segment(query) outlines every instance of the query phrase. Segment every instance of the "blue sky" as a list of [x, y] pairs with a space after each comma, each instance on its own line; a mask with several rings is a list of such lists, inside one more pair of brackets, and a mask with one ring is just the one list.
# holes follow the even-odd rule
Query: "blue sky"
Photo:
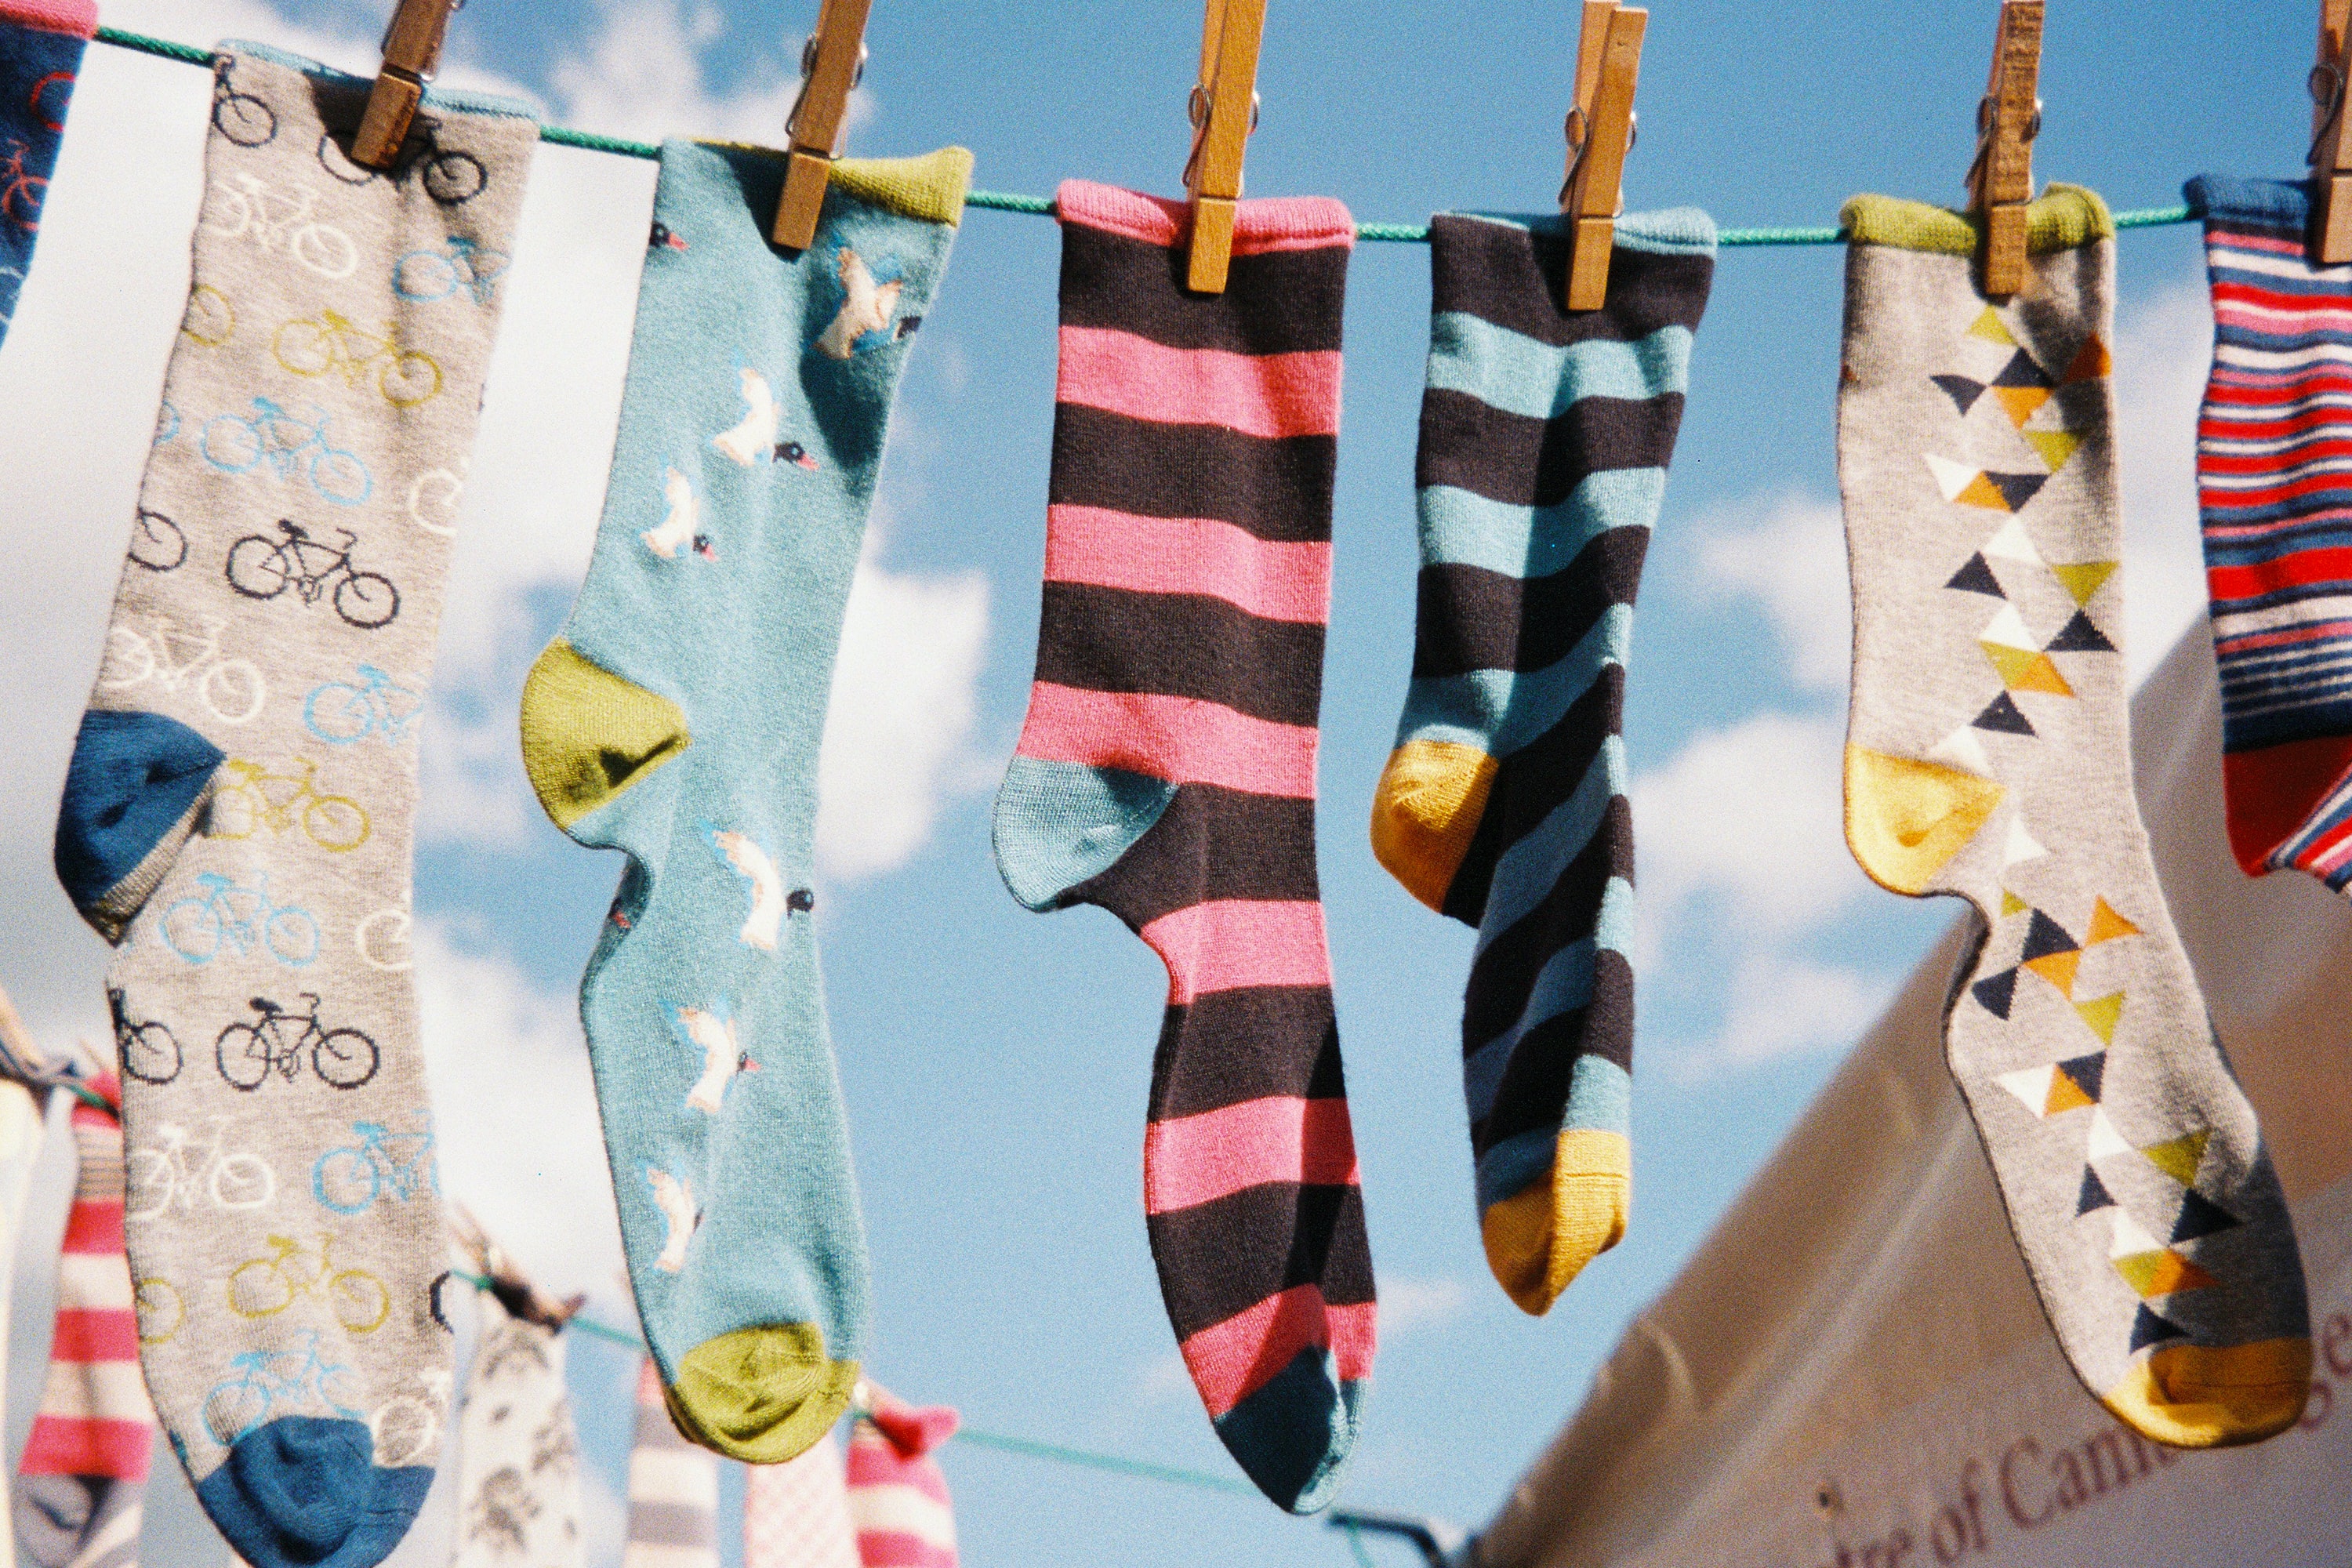
[[[1695, 356], [1688, 411], [1648, 570], [1629, 679], [1643, 904], [1633, 1228], [1540, 1321], [1522, 1317], [1488, 1279], [1475, 1237], [1455, 1042], [1469, 936], [1413, 904], [1373, 863], [1363, 828], [1410, 664], [1414, 565], [1411, 464], [1428, 321], [1426, 251], [1373, 244], [1352, 264], [1332, 627], [1326, 674], [1320, 856], [1385, 1331], [1368, 1434], [1345, 1500], [1477, 1522], [1575, 1403], [1630, 1314], [1671, 1276], [1948, 914], [1872, 890], [1836, 832], [1846, 627], [1832, 439], [1841, 257], [1834, 247], [1727, 252]], [[876, 1374], [910, 1398], [956, 1404], [979, 1428], [1232, 1473], [1177, 1365], [1143, 1239], [1138, 1152], [1163, 980], [1150, 952], [1098, 910], [1029, 916], [1003, 893], [987, 853], [988, 795], [1018, 730], [1033, 653], [1051, 404], [1057, 232], [1041, 218], [971, 213], [907, 378], [827, 735], [821, 939], [878, 1288]], [[569, 606], [602, 496], [652, 177], [646, 163], [551, 148], [539, 158], [468, 493], [426, 746], [416, 950], [448, 1184], [551, 1287], [591, 1289], [605, 1321], [628, 1321], [572, 994], [618, 866], [561, 837], [530, 801], [512, 741], [520, 675]], [[31, 279], [1, 360], [1, 668], [15, 743], [0, 773], [0, 977], [46, 1038], [103, 1037], [102, 946], [74, 920], [46, 868], [58, 782], [96, 656], [185, 274], [207, 85], [200, 71], [94, 48]], [[1827, 223], [1856, 190], [1957, 201], [1995, 6], [1659, 0], [1648, 36], [1628, 205], [1702, 205], [1725, 225]], [[1339, 195], [1363, 219], [1419, 220], [1439, 207], [1543, 210], [1559, 186], [1575, 7], [1278, 0], [1268, 25], [1250, 192]], [[973, 148], [981, 186], [1042, 194], [1073, 175], [1172, 193], [1183, 161], [1199, 13], [1172, 5], [883, 3], [852, 152]], [[2170, 204], [2192, 173], [2294, 174], [2307, 137], [2308, 6], [2069, 0], [2048, 26], [2038, 174], [2093, 184], [2120, 209]], [[448, 75], [528, 92], [565, 121], [613, 133], [778, 137], [813, 0], [474, 0], [453, 33]], [[1343, 1544], [1265, 1506], [960, 1447], [946, 1458], [971, 1565], [1338, 1563]], [[2191, 229], [2125, 237], [2118, 340], [2134, 667], [2147, 669], [2199, 605], [2189, 437], [2210, 330]], [[378, 7], [258, 0], [123, 0], [109, 20], [194, 41], [254, 34], [368, 69]], [[27, 1424], [65, 1173], [53, 1159], [19, 1269], [9, 1435]], [[573, 1367], [609, 1533], [629, 1422], [627, 1357], [581, 1343]], [[210, 1568], [219, 1546], [165, 1477], [147, 1560]], [[436, 1513], [400, 1561], [440, 1562]]]

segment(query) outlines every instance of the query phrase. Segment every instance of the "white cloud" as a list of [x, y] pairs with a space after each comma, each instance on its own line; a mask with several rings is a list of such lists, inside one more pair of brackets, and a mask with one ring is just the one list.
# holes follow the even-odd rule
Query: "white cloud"
[[[740, 39], [729, 39], [730, 22], [718, 6], [667, 1], [650, 5], [608, 5], [600, 30], [585, 49], [554, 65], [548, 77], [570, 122], [610, 135], [651, 141], [676, 134], [778, 145], [799, 89], [798, 57], [757, 58], [742, 85], [721, 96], [709, 91], [701, 60], [716, 48], [739, 59], [752, 52]], [[846, 126], [853, 131], [871, 118], [872, 101], [862, 89], [852, 95]]]
[[1686, 1058], [1675, 1064], [1686, 1073], [1713, 1064], [1734, 1068], [1766, 1063], [1793, 1055], [1849, 1046], [1873, 1019], [1893, 990], [1889, 981], [1849, 968], [1818, 963], [1786, 952], [1767, 950], [1746, 954], [1730, 978], [1721, 1026], [1709, 1052], [1696, 1060]]
[[1443, 1327], [1458, 1319], [1467, 1303], [1468, 1294], [1461, 1281], [1449, 1277], [1382, 1276], [1378, 1282], [1380, 1331], [1386, 1336], [1401, 1335], [1427, 1328]]
[[1840, 508], [1799, 489], [1753, 494], [1712, 510], [1696, 521], [1700, 581], [1716, 599], [1752, 599], [1764, 612], [1790, 657], [1789, 672], [1799, 686], [1816, 690], [1843, 690], [1850, 669], [1851, 615], [1844, 533]]

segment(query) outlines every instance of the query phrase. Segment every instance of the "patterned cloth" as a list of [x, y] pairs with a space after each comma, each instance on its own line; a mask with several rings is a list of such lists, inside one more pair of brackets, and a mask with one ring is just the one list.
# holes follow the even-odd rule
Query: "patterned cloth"
[[50, 176], [57, 160], [79, 66], [99, 20], [93, 0], [0, 0], [0, 334], [5, 334], [33, 258]]
[[2250, 876], [2292, 866], [2341, 892], [2352, 888], [2352, 267], [2313, 268], [2307, 258], [2308, 197], [2304, 185], [2205, 176], [2189, 183], [2189, 201], [2202, 209], [2216, 331], [2215, 353], [2199, 429], [2199, 480], [2211, 616], [2224, 713], [2224, 777], [2231, 848]]
[[585, 1542], [581, 1535], [577, 1444], [571, 1406], [565, 1392], [565, 1346], [560, 1331], [509, 1314], [495, 1296], [486, 1291], [477, 1296], [479, 1329], [458, 1421], [458, 1538], [452, 1568], [577, 1568], [585, 1562]]
[[747, 1467], [743, 1508], [744, 1568], [859, 1568], [841, 1448], [830, 1433], [796, 1458], [778, 1465]]
[[719, 1458], [680, 1436], [667, 1407], [658, 1373], [650, 1356], [642, 1363], [637, 1384], [635, 1429], [627, 1478], [628, 1523], [622, 1568], [718, 1568]]
[[849, 1511], [856, 1531], [857, 1559], [864, 1568], [956, 1568], [958, 1558], [950, 1499], [933, 1451], [953, 1435], [960, 1422], [956, 1411], [944, 1407], [915, 1407], [868, 1384], [869, 1409], [854, 1422], [848, 1457]]

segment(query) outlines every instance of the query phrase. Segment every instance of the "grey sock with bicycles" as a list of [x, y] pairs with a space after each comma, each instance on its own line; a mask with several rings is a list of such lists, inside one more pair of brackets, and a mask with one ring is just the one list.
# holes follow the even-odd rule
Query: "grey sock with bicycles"
[[389, 170], [370, 170], [348, 156], [369, 84], [253, 45], [220, 51], [188, 306], [174, 349], [100, 669], [68, 773], [57, 844], [58, 873], [79, 909], [117, 947], [108, 981], [125, 1098], [127, 1238], [139, 1291], [141, 1356], [159, 1412], [208, 1514], [254, 1568], [368, 1568], [394, 1550], [423, 1501], [446, 1422], [452, 1349], [432, 1300], [447, 1252], [407, 950], [417, 740], [456, 517], [537, 128], [520, 104], [432, 92]]

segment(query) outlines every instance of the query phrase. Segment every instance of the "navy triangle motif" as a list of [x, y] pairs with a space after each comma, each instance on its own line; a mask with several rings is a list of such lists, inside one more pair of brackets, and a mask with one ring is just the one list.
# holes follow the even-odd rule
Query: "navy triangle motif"
[[2025, 505], [2049, 479], [2049, 474], [2011, 474], [1985, 470], [1984, 477], [2000, 494], [2011, 511], [2015, 512]]
[[2114, 644], [2091, 621], [2085, 613], [2078, 610], [2044, 649], [2048, 652], [2116, 652]]
[[2191, 1189], [2188, 1192], [2169, 1239], [2175, 1244], [2196, 1239], [2237, 1226], [2241, 1223], [2236, 1217]]
[[2047, 389], [2053, 385], [2052, 378], [2021, 348], [2012, 357], [1991, 384], [2003, 387], [2032, 387]]
[[1984, 384], [1954, 374], [1939, 374], [1930, 377], [1931, 381], [1951, 398], [1961, 416], [1966, 416], [1985, 390]]
[[2094, 1169], [2086, 1164], [2078, 1195], [2076, 1217], [2116, 1205], [2116, 1202]]
[[2074, 1082], [2088, 1099], [2095, 1102], [2101, 1099], [2105, 1052], [2102, 1050], [2060, 1062], [2056, 1069]]
[[2004, 1021], [2009, 1019], [2015, 992], [2018, 970], [2012, 967], [1974, 984], [1970, 989], [1971, 994], [1987, 1011]]
[[2038, 733], [2005, 689], [1972, 722], [1972, 727], [1996, 732], [2034, 736]]
[[2066, 931], [2037, 908], [2032, 912], [2021, 955], [2021, 962], [2079, 950], [2080, 945]]
[[2143, 1303], [2137, 1309], [2131, 1333], [2129, 1350], [2135, 1352], [2147, 1346], [2168, 1340], [2186, 1338], [2186, 1331], [2178, 1325], [2157, 1314]]
[[1980, 552], [1972, 555], [1945, 585], [1948, 589], [1972, 593], [2005, 599], [2006, 594], [1992, 573], [1985, 557]]

